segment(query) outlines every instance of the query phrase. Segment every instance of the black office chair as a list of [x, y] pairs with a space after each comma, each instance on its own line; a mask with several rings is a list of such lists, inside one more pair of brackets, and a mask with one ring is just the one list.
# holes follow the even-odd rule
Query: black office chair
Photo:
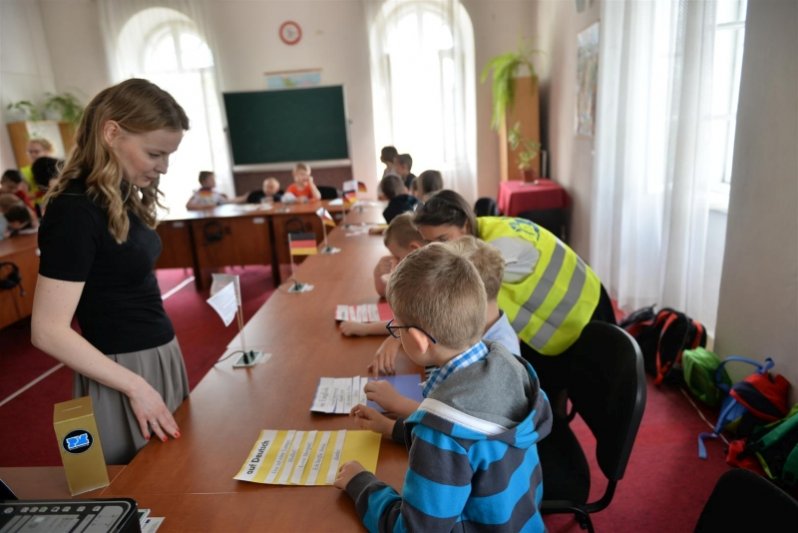
[[497, 216], [500, 214], [496, 200], [490, 197], [480, 197], [475, 203], [474, 208], [474, 212], [477, 217], [488, 216]]
[[338, 190], [334, 187], [330, 186], [318, 185], [317, 186], [321, 195], [321, 200], [329, 200], [338, 198]]
[[567, 242], [568, 237], [567, 214], [566, 209], [562, 208], [552, 208], [550, 209], [542, 209], [530, 210], [522, 212], [518, 216], [532, 221], [548, 230], [564, 242]]
[[582, 446], [569, 425], [570, 418], [555, 417], [551, 434], [543, 439], [538, 446], [543, 475], [543, 501], [541, 507], [541, 513], [573, 513], [582, 528], [592, 532], [593, 527], [590, 514], [603, 510], [611, 503], [617, 484], [623, 477], [644, 411], [646, 399], [646, 383], [642, 355], [636, 341], [620, 327], [605, 322], [590, 322], [573, 347], [567, 389], [572, 411], [581, 417], [595, 438], [597, 464], [606, 479], [606, 487], [603, 495], [595, 501], [588, 501], [591, 482], [591, 471]]
[[798, 525], [798, 501], [771, 481], [760, 475], [749, 470], [737, 468], [728, 471], [720, 476], [702, 511], [695, 528], [695, 533], [770, 531], [785, 531]]

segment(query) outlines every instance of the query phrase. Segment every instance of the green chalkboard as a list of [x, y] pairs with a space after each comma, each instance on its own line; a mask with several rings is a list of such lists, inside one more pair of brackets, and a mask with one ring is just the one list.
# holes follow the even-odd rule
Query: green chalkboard
[[261, 91], [223, 93], [228, 125], [228, 132], [235, 165], [349, 159], [343, 86], [325, 86], [319, 87]]

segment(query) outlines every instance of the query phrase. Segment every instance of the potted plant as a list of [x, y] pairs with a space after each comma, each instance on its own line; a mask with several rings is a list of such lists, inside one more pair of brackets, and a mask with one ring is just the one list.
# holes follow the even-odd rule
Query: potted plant
[[492, 71], [493, 110], [491, 124], [492, 129], [498, 130], [504, 119], [506, 111], [513, 107], [515, 97], [514, 90], [514, 80], [524, 69], [528, 70], [530, 76], [536, 78], [536, 73], [531, 57], [540, 51], [532, 49], [528, 42], [522, 41], [517, 51], [502, 54], [490, 59], [481, 73], [481, 82], [485, 81]]
[[45, 110], [53, 112], [58, 115], [58, 119], [74, 126], [78, 124], [82, 116], [84, 108], [76, 96], [68, 92], [58, 94], [46, 93], [44, 105]]
[[525, 138], [521, 132], [521, 123], [517, 121], [508, 133], [508, 143], [511, 149], [514, 151], [517, 158], [517, 165], [524, 181], [537, 183], [537, 176], [532, 163], [539, 153], [540, 147], [540, 143], [534, 140]]
[[28, 100], [21, 100], [16, 102], [12, 102], [7, 105], [7, 108], [14, 117], [11, 121], [17, 120], [34, 121], [42, 120], [43, 114], [40, 108], [32, 102]]

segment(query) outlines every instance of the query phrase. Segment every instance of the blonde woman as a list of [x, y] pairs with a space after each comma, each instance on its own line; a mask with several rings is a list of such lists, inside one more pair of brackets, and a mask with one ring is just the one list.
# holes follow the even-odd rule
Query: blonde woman
[[[41, 260], [32, 316], [32, 343], [75, 371], [74, 397], [91, 396], [107, 464], [126, 464], [152, 436], [163, 441], [181, 436], [172, 414], [188, 394], [188, 384], [182, 355], [170, 320], [164, 309], [153, 267], [162, 248], [155, 230], [160, 177], [167, 172], [170, 155], [176, 151], [189, 124], [186, 114], [172, 96], [146, 80], [131, 79], [101, 91], [88, 105], [77, 131], [75, 148], [64, 166], [59, 179], [46, 198], [47, 210], [39, 232]], [[81, 334], [69, 327], [76, 315]]]

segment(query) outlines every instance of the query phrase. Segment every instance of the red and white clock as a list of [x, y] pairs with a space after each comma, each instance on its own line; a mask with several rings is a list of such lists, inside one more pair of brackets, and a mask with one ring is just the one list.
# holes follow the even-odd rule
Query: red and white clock
[[279, 32], [280, 39], [287, 45], [295, 45], [302, 39], [302, 31], [300, 26], [297, 22], [288, 20], [280, 25]]

